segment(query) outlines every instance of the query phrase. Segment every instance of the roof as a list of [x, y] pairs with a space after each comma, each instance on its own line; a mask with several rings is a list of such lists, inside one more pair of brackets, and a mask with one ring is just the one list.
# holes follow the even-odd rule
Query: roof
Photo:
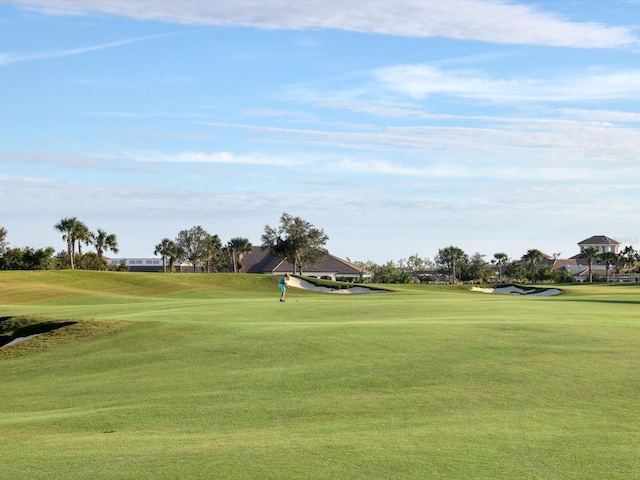
[[578, 245], [620, 245], [620, 242], [603, 235], [597, 235], [588, 238], [578, 243]]
[[556, 269], [559, 269], [564, 267], [571, 266], [579, 265], [578, 261], [579, 257], [574, 257], [567, 259], [555, 259], [551, 257], [546, 257], [541, 260], [540, 264], [546, 266], [550, 266]]
[[[242, 260], [243, 267], [242, 271], [246, 273], [284, 273], [293, 271], [293, 265], [281, 258], [275, 256], [270, 253], [268, 248], [260, 246], [255, 246], [251, 252], [243, 255]], [[342, 275], [359, 275], [362, 271], [365, 275], [370, 273], [354, 264], [333, 255], [328, 254], [323, 261], [318, 264], [306, 266], [302, 272], [324, 273]]]

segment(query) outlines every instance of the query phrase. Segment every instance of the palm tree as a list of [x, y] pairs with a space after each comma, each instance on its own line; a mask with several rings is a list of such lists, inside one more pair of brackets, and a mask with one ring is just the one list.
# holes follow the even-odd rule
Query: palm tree
[[105, 251], [109, 251], [110, 250], [117, 254], [118, 252], [117, 239], [115, 234], [109, 234], [105, 231], [99, 228], [98, 227], [97, 234], [91, 233], [90, 238], [90, 243], [96, 247], [96, 251], [99, 258], [102, 259]]
[[75, 217], [64, 218], [54, 225], [54, 228], [63, 234], [62, 238], [67, 244], [67, 249], [70, 260], [71, 269], [74, 269], [75, 245], [78, 233], [81, 233], [83, 225], [86, 230], [86, 226]]
[[81, 244], [89, 245], [92, 244], [93, 238], [93, 234], [83, 222], [77, 221], [74, 227], [74, 236], [77, 243], [78, 251], [79, 254], [82, 255], [82, 248]]
[[630, 276], [630, 272], [637, 258], [637, 251], [631, 246], [626, 246], [623, 250], [620, 255], [623, 263], [624, 261], [623, 267], [628, 267], [627, 271], [627, 275]]
[[173, 263], [177, 255], [177, 246], [174, 241], [173, 241], [168, 238], [163, 238], [160, 243], [155, 246], [154, 255], [161, 255], [163, 264], [163, 272], [166, 273], [167, 260], [170, 259], [170, 271], [174, 270], [173, 269]]
[[211, 235], [209, 234], [203, 243], [202, 250], [203, 271], [209, 272], [214, 271], [214, 272], [224, 267], [228, 264], [228, 251], [222, 247], [222, 243], [218, 235], [215, 234]]
[[598, 260], [604, 263], [606, 267], [606, 282], [609, 283], [609, 270], [611, 265], [616, 265], [619, 260], [619, 255], [613, 252], [603, 252], [598, 255]]
[[468, 263], [468, 257], [461, 248], [450, 246], [440, 250], [434, 259], [435, 263], [440, 266], [440, 270], [444, 273], [448, 273], [450, 276], [450, 283], [455, 284], [457, 281], [457, 268], [464, 264]]
[[541, 251], [534, 249], [529, 249], [526, 254], [522, 256], [522, 261], [528, 262], [530, 273], [530, 277], [531, 283], [534, 283], [535, 271], [535, 267], [538, 261], [539, 261], [544, 257]]
[[589, 278], [589, 283], [593, 283], [593, 279], [592, 270], [593, 264], [599, 257], [599, 253], [597, 247], [587, 247], [581, 252], [580, 257], [587, 259], [588, 264]]
[[253, 246], [248, 239], [240, 237], [236, 237], [231, 239], [228, 243], [228, 247], [231, 251], [232, 255], [232, 260], [234, 271], [234, 273], [240, 273], [242, 270], [242, 258], [245, 253], [249, 253], [253, 250]]
[[495, 253], [493, 258], [494, 262], [498, 267], [499, 279], [499, 283], [502, 283], [502, 278], [501, 280], [502, 272], [502, 267], [507, 264], [509, 260], [507, 254], [502, 252], [497, 252], [499, 253]]

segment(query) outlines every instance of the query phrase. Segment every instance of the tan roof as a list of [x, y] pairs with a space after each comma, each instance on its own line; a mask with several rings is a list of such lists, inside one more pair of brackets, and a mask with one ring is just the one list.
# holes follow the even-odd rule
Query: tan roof
[[578, 243], [578, 245], [620, 245], [620, 242], [603, 235], [597, 235], [588, 238]]
[[[280, 273], [293, 272], [293, 265], [278, 257], [271, 254], [268, 249], [261, 246], [256, 246], [251, 253], [245, 254], [242, 259], [243, 268], [241, 272], [250, 273]], [[316, 265], [310, 265], [303, 268], [303, 272], [323, 273], [340, 275], [357, 275], [361, 273], [371, 276], [371, 272], [365, 270], [352, 263], [330, 254], [328, 254], [323, 261]]]

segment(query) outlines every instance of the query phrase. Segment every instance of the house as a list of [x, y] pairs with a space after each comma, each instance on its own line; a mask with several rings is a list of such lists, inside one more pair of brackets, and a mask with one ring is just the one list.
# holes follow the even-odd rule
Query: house
[[[553, 268], [554, 270], [571, 272], [574, 280], [578, 282], [582, 282], [589, 281], [589, 264], [583, 253], [586, 248], [593, 247], [600, 253], [610, 252], [619, 255], [620, 242], [603, 235], [595, 235], [579, 242], [580, 253], [566, 259], [557, 258], [544, 254], [538, 265]], [[622, 276], [617, 270], [617, 265], [609, 265], [609, 279], [613, 281], [638, 281], [640, 275], [628, 275]], [[605, 264], [595, 261], [591, 268], [591, 273], [602, 278], [607, 276], [607, 268]]]
[[107, 262], [109, 266], [117, 267], [122, 264], [124, 264], [128, 267], [130, 271], [143, 272], [153, 272], [162, 271], [162, 258], [106, 258]]
[[[124, 263], [128, 267], [130, 272], [163, 272], [163, 267], [162, 258], [154, 257], [134, 257], [130, 258], [106, 258], [108, 266], [117, 267]], [[191, 263], [187, 261], [178, 261], [174, 263], [174, 270], [181, 272], [193, 272], [193, 267]], [[167, 270], [169, 267], [167, 264]]]
[[615, 240], [603, 235], [597, 235], [588, 238], [578, 243], [578, 245], [580, 248], [580, 253], [576, 257], [580, 256], [586, 248], [593, 247], [597, 249], [599, 253], [611, 252], [618, 255], [619, 251], [620, 243]]
[[[599, 254], [610, 252], [618, 256], [619, 252], [620, 242], [604, 235], [595, 235], [579, 242], [580, 253], [564, 261], [563, 268], [572, 272], [574, 280], [581, 282], [589, 281], [589, 266], [588, 261], [584, 258], [583, 253], [587, 248], [595, 248]], [[616, 272], [616, 265], [609, 265], [609, 272], [607, 272], [607, 268], [604, 263], [594, 262], [591, 268], [591, 273], [604, 277], [608, 276], [612, 280], [619, 276]]]
[[[363, 282], [370, 281], [373, 276], [372, 272], [367, 271], [356, 265], [333, 255], [328, 254], [323, 261], [316, 265], [309, 265], [303, 269], [302, 274], [306, 276], [325, 279], [355, 282]], [[251, 252], [242, 256], [242, 273], [267, 274], [274, 274], [293, 273], [293, 265], [271, 254], [268, 249], [257, 245]], [[110, 258], [106, 260], [110, 266], [117, 266], [124, 262], [131, 272], [163, 272], [162, 258]], [[175, 270], [181, 272], [193, 272], [193, 266], [188, 262], [177, 262], [173, 265]], [[226, 269], [233, 271], [231, 263]]]
[[[330, 254], [328, 254], [321, 263], [304, 267], [301, 273], [306, 276], [331, 280], [338, 280], [356, 282], [368, 281], [372, 278], [373, 274], [350, 262]], [[275, 256], [270, 253], [268, 248], [260, 246], [255, 246], [251, 252], [246, 254], [242, 257], [242, 272], [260, 274], [272, 274], [293, 273], [293, 265], [281, 258]]]

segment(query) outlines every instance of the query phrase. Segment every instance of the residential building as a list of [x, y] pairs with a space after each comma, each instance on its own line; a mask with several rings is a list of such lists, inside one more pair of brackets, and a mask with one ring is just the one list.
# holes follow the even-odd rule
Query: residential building
[[[306, 276], [331, 280], [337, 280], [359, 282], [368, 281], [372, 278], [373, 274], [350, 262], [330, 254], [328, 254], [323, 261], [317, 264], [306, 266], [301, 273]], [[271, 254], [268, 249], [261, 246], [253, 247], [253, 252], [244, 255], [241, 262], [243, 266], [242, 272], [250, 273], [271, 274], [293, 273], [293, 264]]]
[[580, 248], [580, 253], [578, 256], [587, 248], [592, 247], [597, 249], [599, 253], [611, 252], [616, 254], [620, 253], [619, 252], [620, 243], [612, 238], [602, 235], [597, 235], [588, 238], [578, 243], [578, 245]]
[[[374, 274], [350, 262], [328, 253], [323, 261], [317, 264], [306, 266], [301, 273], [306, 276], [331, 280], [338, 280], [356, 282], [369, 282]], [[271, 274], [293, 273], [293, 264], [271, 254], [268, 249], [261, 246], [253, 247], [253, 251], [242, 256], [242, 273]], [[131, 272], [163, 272], [162, 258], [108, 258], [107, 263], [112, 266], [117, 266], [124, 262]], [[180, 272], [193, 272], [193, 266], [188, 262], [176, 262], [173, 269]], [[233, 272], [233, 267], [230, 263], [228, 270]]]

